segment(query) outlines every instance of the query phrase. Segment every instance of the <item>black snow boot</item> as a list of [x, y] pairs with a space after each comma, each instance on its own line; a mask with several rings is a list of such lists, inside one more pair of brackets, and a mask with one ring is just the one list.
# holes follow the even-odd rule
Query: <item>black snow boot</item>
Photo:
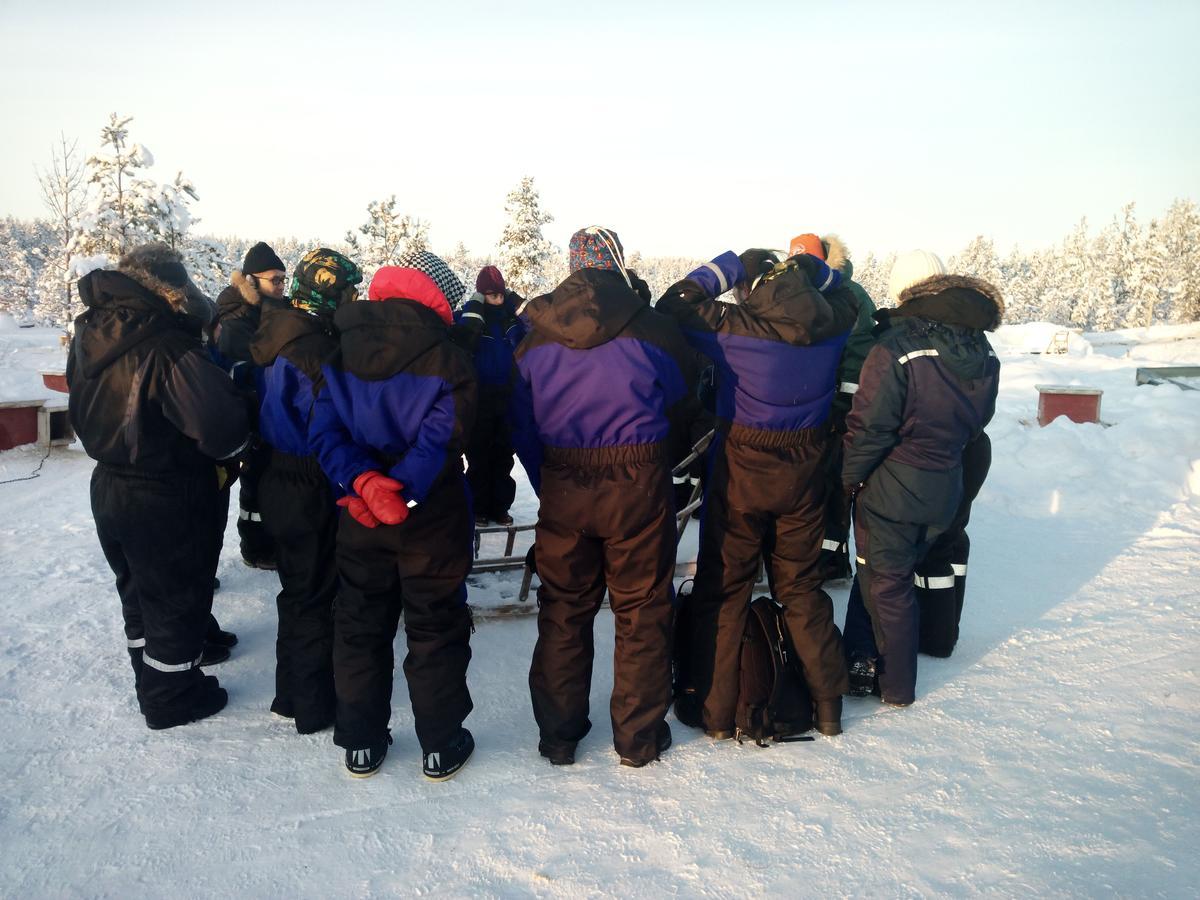
[[878, 692], [878, 684], [875, 660], [865, 657], [856, 657], [851, 662], [848, 669], [849, 677], [849, 689], [848, 693], [852, 696], [869, 696]]
[[574, 765], [576, 745], [572, 744], [564, 745], [555, 745], [540, 739], [538, 746], [539, 754], [545, 758], [553, 765]]
[[231, 652], [229, 648], [221, 645], [206, 642], [203, 648], [203, 652], [199, 662], [201, 668], [217, 665], [226, 661], [230, 658]]
[[345, 755], [345, 765], [347, 770], [352, 777], [361, 778], [369, 777], [376, 773], [381, 766], [387, 754], [388, 746], [392, 744], [392, 739], [389, 733], [381, 742], [363, 749], [347, 749]]
[[423, 759], [423, 773], [427, 779], [434, 781], [445, 781], [455, 776], [468, 761], [473, 752], [475, 745], [471, 732], [463, 727], [457, 736], [442, 749], [425, 753]]
[[184, 703], [170, 707], [145, 713], [147, 725], [151, 730], [162, 730], [187, 724], [212, 716], [226, 706], [228, 699], [226, 690], [219, 687], [219, 681], [214, 676], [204, 676], [201, 682]]

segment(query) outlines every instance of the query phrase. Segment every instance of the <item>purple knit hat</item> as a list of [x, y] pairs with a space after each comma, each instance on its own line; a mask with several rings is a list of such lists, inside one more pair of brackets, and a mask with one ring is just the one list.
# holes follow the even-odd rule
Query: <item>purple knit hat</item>
[[572, 273], [584, 268], [614, 270], [625, 274], [625, 264], [623, 247], [615, 231], [598, 226], [590, 226], [573, 233], [569, 243], [569, 268]]

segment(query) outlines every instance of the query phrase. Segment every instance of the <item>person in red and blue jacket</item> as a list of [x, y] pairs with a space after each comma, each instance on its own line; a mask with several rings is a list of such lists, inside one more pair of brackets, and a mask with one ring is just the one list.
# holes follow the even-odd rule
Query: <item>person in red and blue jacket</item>
[[388, 730], [393, 674], [393, 644], [402, 607], [409, 651], [404, 666], [426, 777], [440, 781], [453, 776], [470, 757], [475, 742], [463, 722], [473, 707], [466, 682], [471, 624], [465, 584], [473, 559], [473, 521], [461, 459], [475, 415], [476, 379], [470, 356], [450, 339], [451, 303], [461, 300], [464, 288], [442, 259], [422, 250], [376, 272], [369, 289], [369, 301], [342, 305], [333, 318], [341, 340], [336, 353], [324, 364], [308, 437], [345, 513], [340, 518], [336, 554], [340, 586], [335, 608], [334, 663], [337, 706], [334, 742], [345, 749], [349, 773], [362, 778], [377, 771], [391, 741]]
[[273, 449], [259, 484], [258, 499], [264, 525], [276, 548], [279, 580], [275, 694], [270, 710], [293, 721], [300, 734], [317, 732], [333, 725], [335, 709], [333, 665], [333, 606], [338, 587], [334, 554], [338, 512], [329, 486], [309, 443], [308, 428], [314, 405], [314, 384], [321, 380], [321, 366], [339, 346], [333, 320], [337, 308], [355, 299], [363, 274], [351, 260], [331, 249], [321, 247], [307, 253], [294, 270], [290, 304], [264, 306], [258, 328], [249, 350], [261, 376], [259, 428], [263, 440]]
[[[818, 562], [822, 542], [825, 483], [821, 475], [830, 442], [828, 423], [840, 358], [857, 313], [856, 299], [841, 283], [841, 274], [814, 256], [799, 254], [780, 264], [770, 251], [748, 250], [740, 256], [728, 251], [669, 288], [656, 307], [678, 319], [688, 340], [714, 363], [718, 436], [710, 449], [696, 578], [680, 639], [688, 648], [691, 670], [677, 687], [676, 715], [686, 724], [703, 727], [712, 737], [723, 738], [736, 734], [740, 650], [751, 595], [761, 561], [765, 555], [774, 598], [785, 608], [785, 620], [816, 704], [817, 728], [827, 734], [840, 733], [841, 697], [847, 686], [846, 664], [830, 598], [820, 588], [823, 578]], [[717, 296], [734, 289], [735, 303], [717, 301]]]
[[475, 424], [466, 448], [467, 478], [478, 525], [485, 525], [490, 521], [509, 526], [513, 521], [508, 512], [516, 496], [516, 484], [512, 477], [513, 450], [507, 415], [514, 351], [526, 334], [526, 329], [516, 316], [516, 310], [525, 300], [507, 288], [498, 267], [488, 265], [476, 277], [476, 291], [456, 314], [456, 339], [473, 355], [479, 382], [479, 399]]
[[632, 288], [618, 235], [606, 228], [592, 227], [575, 232], [570, 241], [570, 274], [552, 293], [528, 301], [521, 312], [531, 331], [517, 351], [512, 410], [515, 446], [541, 502], [535, 542], [537, 571], [540, 577], [538, 631], [529, 677], [534, 713], [540, 730], [539, 752], [554, 764], [572, 764], [577, 744], [590, 731], [589, 699], [593, 654], [593, 623], [607, 589], [616, 622], [614, 684], [610, 707], [615, 747], [624, 765], [638, 767], [657, 759], [672, 742], [665, 716], [671, 700], [671, 636], [676, 533], [670, 463], [691, 400], [692, 354], [673, 322], [653, 311]]

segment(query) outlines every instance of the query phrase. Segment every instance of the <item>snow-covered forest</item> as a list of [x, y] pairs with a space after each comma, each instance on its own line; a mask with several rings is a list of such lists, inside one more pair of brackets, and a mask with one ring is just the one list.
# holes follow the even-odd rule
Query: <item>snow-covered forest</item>
[[[216, 296], [253, 242], [266, 239], [289, 267], [315, 245], [333, 246], [360, 262], [369, 280], [374, 270], [415, 249], [433, 249], [469, 284], [481, 266], [497, 263], [517, 292], [529, 295], [552, 288], [567, 274], [566, 252], [543, 237], [542, 227], [554, 218], [543, 206], [533, 177], [525, 177], [503, 200], [507, 221], [494, 247], [473, 251], [460, 242], [451, 246], [430, 245], [431, 223], [407, 215], [394, 194], [368, 203], [363, 224], [341, 236], [220, 236], [203, 233], [203, 221], [193, 213], [201, 193], [183, 173], [157, 172], [152, 152], [133, 138], [132, 118], [113, 114], [98, 135], [98, 146], [88, 154], [63, 137], [39, 175], [47, 216], [36, 220], [0, 219], [0, 309], [20, 322], [64, 327], [80, 310], [72, 285], [85, 271], [112, 263], [127, 248], [148, 240], [163, 240], [183, 252], [194, 281], [207, 295]], [[946, 261], [951, 271], [978, 276], [997, 285], [1006, 298], [1008, 323], [1046, 321], [1094, 332], [1200, 320], [1200, 209], [1192, 199], [1178, 199], [1158, 218], [1140, 222], [1132, 201], [1106, 222], [1097, 226], [1083, 219], [1055, 246], [998, 252], [991, 238], [981, 234]], [[855, 277], [880, 305], [886, 305], [886, 281], [896, 254], [912, 248], [899, 246], [882, 253], [856, 248], [853, 234], [842, 234], [855, 254]], [[628, 262], [658, 295], [699, 262], [698, 258], [650, 256], [627, 246]], [[782, 246], [788, 235], [767, 236]]]

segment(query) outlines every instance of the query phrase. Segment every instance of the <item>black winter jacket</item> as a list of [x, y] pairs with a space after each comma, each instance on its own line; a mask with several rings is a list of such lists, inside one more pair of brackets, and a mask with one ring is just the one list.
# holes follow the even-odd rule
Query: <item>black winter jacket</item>
[[87, 309], [77, 320], [67, 368], [70, 419], [89, 457], [110, 465], [135, 467], [146, 472], [163, 473], [211, 468], [214, 460], [231, 458], [243, 449], [249, 437], [249, 413], [245, 402], [228, 377], [206, 356], [199, 338], [200, 323], [175, 308], [154, 289], [156, 279], [143, 271], [119, 272], [106, 270], [89, 273], [79, 281], [79, 293]]
[[994, 288], [981, 280], [955, 275], [939, 275], [924, 280], [901, 293], [899, 308], [877, 312], [879, 342], [867, 356], [847, 424], [842, 480], [847, 486], [863, 483], [884, 460], [928, 471], [946, 471], [960, 466], [963, 447], [980, 433], [993, 416], [998, 389], [999, 363], [982, 331], [996, 329], [1003, 314], [1003, 302]]

